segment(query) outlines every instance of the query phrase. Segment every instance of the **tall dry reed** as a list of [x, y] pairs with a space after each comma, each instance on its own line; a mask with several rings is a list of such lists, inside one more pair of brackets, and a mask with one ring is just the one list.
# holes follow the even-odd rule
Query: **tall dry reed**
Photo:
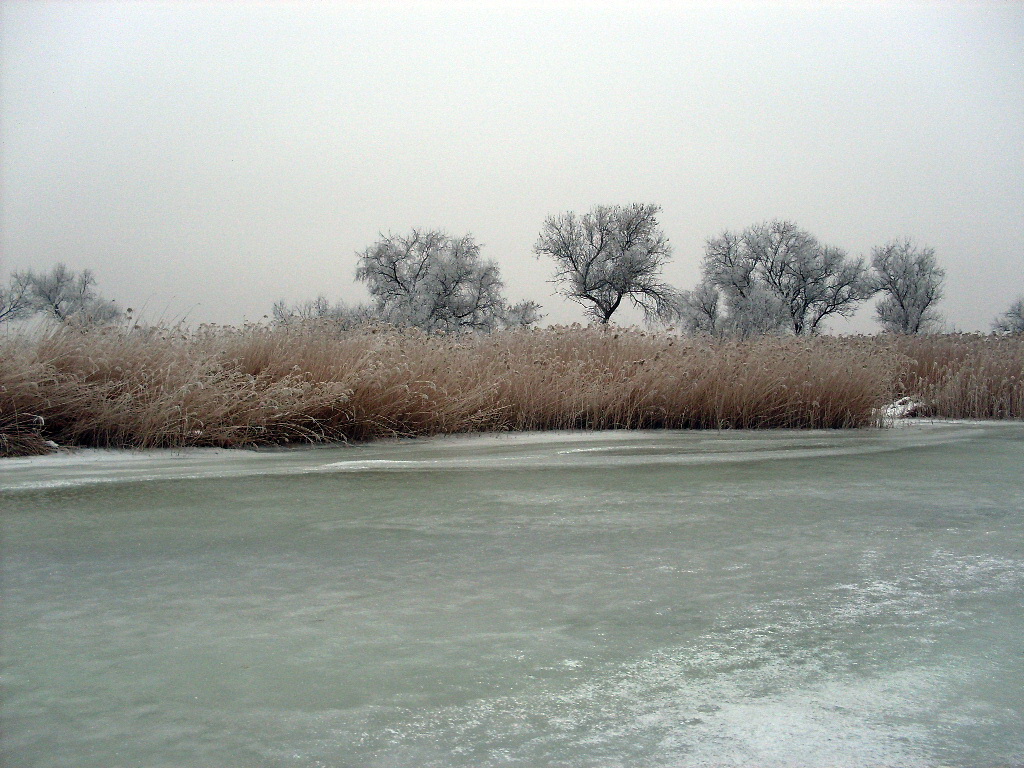
[[128, 447], [247, 446], [493, 430], [644, 428], [843, 428], [878, 423], [878, 409], [898, 394], [918, 395], [936, 415], [1022, 418], [1022, 340], [987, 337], [758, 339], [746, 341], [719, 341], [617, 329], [568, 327], [452, 337], [375, 326], [344, 332], [316, 323], [282, 328], [268, 327], [78, 331], [67, 328], [36, 336], [10, 336], [0, 341], [0, 436], [0, 455], [42, 451], [48, 439], [61, 444]]
[[897, 338], [894, 347], [909, 360], [901, 372], [898, 386], [900, 391], [924, 402], [924, 414], [947, 418], [992, 419], [1024, 419], [1024, 335], [1006, 336], [967, 334]]

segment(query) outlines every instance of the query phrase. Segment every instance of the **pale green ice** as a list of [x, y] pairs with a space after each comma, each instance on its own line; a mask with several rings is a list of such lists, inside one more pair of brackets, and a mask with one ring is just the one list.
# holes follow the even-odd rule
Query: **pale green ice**
[[917, 423], [896, 429], [831, 432], [614, 432], [473, 436], [294, 451], [82, 452], [73, 455], [0, 461], [2, 685], [0, 764], [12, 767], [168, 768], [351, 767], [990, 766], [1024, 764], [1024, 423]]

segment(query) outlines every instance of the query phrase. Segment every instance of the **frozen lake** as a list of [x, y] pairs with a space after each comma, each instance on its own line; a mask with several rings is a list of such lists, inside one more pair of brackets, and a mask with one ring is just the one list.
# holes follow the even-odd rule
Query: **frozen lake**
[[1024, 424], [920, 424], [895, 429], [839, 432], [653, 432], [479, 436], [279, 452], [105, 452], [0, 461], [3, 687], [1, 764], [13, 766], [251, 768], [260, 766], [445, 767], [863, 766], [1002, 765], [1024, 762]]

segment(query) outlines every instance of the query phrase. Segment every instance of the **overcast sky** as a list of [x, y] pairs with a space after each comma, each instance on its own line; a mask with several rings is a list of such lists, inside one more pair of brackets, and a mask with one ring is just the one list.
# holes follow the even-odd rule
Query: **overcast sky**
[[[772, 218], [792, 219], [824, 241], [861, 256], [890, 238], [910, 236], [934, 248], [949, 277], [942, 309], [953, 327], [981, 331], [1024, 290], [1024, 3], [560, 3], [42, 2], [2, 2], [2, 178], [2, 273], [58, 263], [95, 271], [103, 293], [154, 318], [235, 323], [260, 319], [277, 299], [296, 301], [324, 294], [334, 299], [363, 300], [366, 291], [354, 282], [356, 254], [383, 233], [419, 226], [473, 234], [502, 269], [510, 298], [538, 300], [553, 323], [583, 320], [582, 309], [552, 294], [550, 264], [536, 260], [531, 250], [545, 215], [631, 201], [658, 203], [675, 255], [664, 277], [682, 288], [697, 283], [705, 238]], [[876, 330], [867, 311], [853, 324], [832, 323], [834, 330]]]

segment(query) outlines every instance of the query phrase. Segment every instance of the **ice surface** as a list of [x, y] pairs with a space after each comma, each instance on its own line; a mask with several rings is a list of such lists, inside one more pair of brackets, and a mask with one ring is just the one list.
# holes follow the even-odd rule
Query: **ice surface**
[[730, 766], [996, 766], [1024, 761], [1024, 512], [1024, 424], [915, 422], [903, 429], [842, 432], [627, 432], [473, 436], [296, 451], [87, 452], [0, 462], [3, 690], [1, 763], [13, 766]]
[[913, 419], [900, 422], [917, 428], [899, 437], [881, 429], [843, 433], [856, 439], [836, 439], [838, 432], [797, 430], [714, 432], [619, 431], [609, 432], [561, 431], [537, 433], [508, 433], [447, 436], [428, 439], [384, 440], [369, 444], [285, 449], [236, 450], [201, 448], [148, 450], [72, 449], [49, 455], [0, 459], [0, 491], [43, 489], [105, 483], [284, 475], [336, 471], [455, 469], [530, 469], [562, 467], [742, 462], [884, 452], [974, 438], [981, 427], [997, 430], [1015, 426], [1000, 422], [939, 422]]

